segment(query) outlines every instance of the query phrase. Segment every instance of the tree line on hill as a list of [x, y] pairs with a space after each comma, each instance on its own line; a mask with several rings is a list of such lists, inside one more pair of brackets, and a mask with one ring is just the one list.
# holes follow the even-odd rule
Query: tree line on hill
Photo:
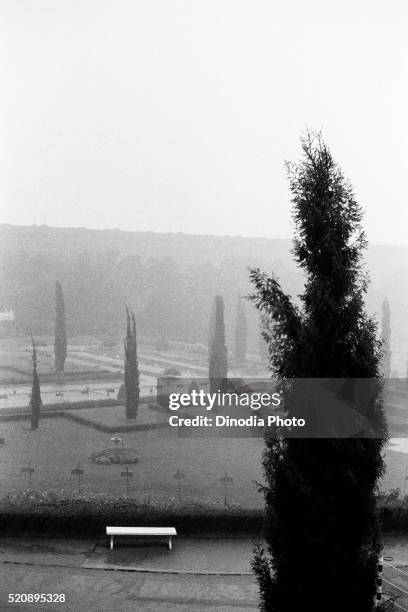
[[[129, 256], [124, 259], [113, 255], [92, 256], [83, 254], [60, 262], [45, 254], [34, 255], [25, 254], [17, 257], [13, 265], [6, 269], [4, 262], [0, 262], [0, 277], [4, 278], [1, 288], [1, 300], [15, 311], [17, 331], [19, 335], [27, 335], [32, 331], [36, 336], [52, 334], [54, 327], [54, 295], [55, 279], [59, 279], [64, 289], [65, 307], [69, 311], [68, 332], [71, 337], [83, 335], [109, 335], [120, 338], [123, 305], [127, 304], [137, 313], [138, 329], [141, 335], [180, 341], [207, 344], [208, 324], [213, 296], [217, 294], [223, 294], [225, 304], [228, 336], [233, 337], [237, 295], [247, 295], [249, 288], [246, 264], [238, 260], [232, 260], [218, 267], [203, 265], [190, 266], [182, 269], [170, 258], [142, 263], [138, 256]], [[248, 341], [252, 351], [258, 352], [258, 320], [255, 313], [248, 312]]]

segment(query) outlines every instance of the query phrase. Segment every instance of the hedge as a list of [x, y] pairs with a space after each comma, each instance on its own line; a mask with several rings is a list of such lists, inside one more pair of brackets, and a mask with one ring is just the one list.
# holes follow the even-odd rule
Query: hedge
[[96, 499], [88, 499], [84, 496], [76, 499], [59, 499], [52, 503], [37, 504], [23, 503], [19, 505], [8, 504], [3, 501], [0, 505], [0, 533], [7, 535], [22, 534], [26, 533], [59, 536], [92, 537], [105, 535], [105, 526], [109, 524], [153, 526], [170, 525], [176, 527], [180, 534], [195, 535], [212, 533], [217, 534], [246, 534], [261, 535], [263, 525], [263, 512], [259, 510], [245, 510], [241, 508], [229, 508], [205, 506], [197, 503], [184, 506], [173, 500], [158, 502], [140, 502], [136, 499], [122, 498], [101, 501]]
[[[86, 400], [75, 402], [57, 402], [43, 405], [42, 409], [41, 416], [45, 416], [49, 412], [56, 412], [94, 408], [122, 405], [124, 403], [114, 398], [103, 398], [105, 399]], [[28, 407], [13, 407], [2, 409], [0, 415], [0, 421], [5, 420], [17, 420], [29, 417]], [[148, 397], [141, 396], [140, 399], [140, 403], [147, 403]]]
[[[133, 431], [146, 431], [163, 428], [167, 426], [167, 422], [164, 421], [156, 423], [132, 423], [121, 425], [110, 426], [99, 423], [76, 414], [73, 414], [68, 410], [61, 409], [61, 404], [58, 409], [52, 409], [41, 413], [40, 422], [42, 419], [59, 418], [64, 418], [76, 423], [107, 434], [132, 432]], [[27, 420], [31, 417], [29, 412], [21, 412], [19, 413], [0, 415], [0, 422]], [[118, 405], [110, 400], [97, 400], [99, 407]], [[79, 406], [83, 408], [97, 407], [95, 404], [92, 406], [88, 405]], [[73, 407], [77, 408], [77, 404]], [[107, 403], [102, 404], [103, 401]]]
[[[169, 525], [175, 526], [181, 534], [196, 535], [213, 533], [230, 535], [251, 534], [255, 537], [262, 536], [264, 523], [263, 510], [248, 510], [236, 507], [225, 508], [205, 506], [200, 504], [180, 505], [175, 502], [139, 503], [137, 499], [121, 498], [107, 501], [86, 499], [86, 495], [81, 498], [76, 498], [41, 504], [21, 503], [13, 506], [4, 502], [0, 502], [0, 533], [7, 535], [21, 535], [25, 533], [57, 536], [88, 537], [103, 536], [106, 525], [110, 524], [154, 526]], [[383, 500], [379, 501], [379, 517], [383, 534], [406, 534], [408, 525], [408, 500]]]

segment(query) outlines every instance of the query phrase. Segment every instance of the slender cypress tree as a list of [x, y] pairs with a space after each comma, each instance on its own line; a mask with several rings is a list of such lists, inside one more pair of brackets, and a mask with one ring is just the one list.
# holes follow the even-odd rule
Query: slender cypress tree
[[211, 307], [209, 324], [208, 335], [208, 356], [210, 357], [211, 353], [215, 330], [215, 316], [216, 306], [216, 302], [215, 298], [212, 302]]
[[247, 322], [245, 309], [241, 299], [238, 297], [237, 308], [236, 320], [235, 335], [235, 360], [239, 363], [244, 363], [246, 359], [247, 345]]
[[228, 362], [227, 349], [225, 341], [224, 306], [224, 302], [222, 296], [218, 295], [215, 298], [215, 317], [214, 336], [212, 342], [209, 363], [209, 369], [210, 389], [212, 393], [222, 389], [228, 374]]
[[30, 401], [31, 423], [31, 429], [36, 430], [39, 425], [40, 415], [42, 404], [40, 388], [40, 382], [37, 367], [37, 349], [33, 337], [32, 338], [32, 361], [33, 375], [31, 397]]
[[[263, 462], [265, 485], [267, 552], [259, 551], [252, 565], [258, 579], [262, 609], [271, 612], [292, 612], [309, 608], [317, 612], [373, 611], [378, 557], [380, 546], [375, 507], [375, 488], [384, 468], [381, 452], [386, 440], [386, 431], [381, 402], [377, 401], [370, 416], [381, 434], [376, 438], [310, 439], [267, 438]], [[363, 300], [368, 280], [361, 270], [361, 259], [366, 240], [361, 224], [362, 210], [355, 200], [353, 192], [319, 135], [307, 134], [302, 141], [303, 157], [299, 164], [287, 165], [292, 195], [295, 235], [293, 251], [295, 259], [305, 275], [305, 286], [298, 306], [284, 293], [275, 277], [269, 277], [257, 269], [251, 270], [251, 279], [255, 287], [254, 303], [266, 318], [271, 365], [276, 376], [283, 381], [288, 378], [371, 378], [378, 394], [381, 389], [380, 369], [381, 349], [375, 322], [366, 314]]]
[[55, 369], [56, 373], [61, 374], [63, 373], [67, 354], [67, 344], [66, 321], [64, 297], [61, 283], [57, 279], [56, 284], [56, 301], [55, 305], [56, 309], [55, 324], [54, 356], [55, 358]]
[[137, 354], [136, 323], [134, 313], [126, 306], [126, 318], [127, 322], [126, 329], [126, 336], [124, 342], [124, 351], [125, 355], [124, 374], [125, 400], [126, 414], [126, 418], [131, 419], [136, 419], [138, 410], [140, 390], [139, 385], [139, 372]]
[[391, 372], [391, 357], [390, 338], [391, 334], [390, 321], [390, 306], [387, 298], [385, 298], [382, 305], [382, 310], [383, 314], [382, 321], [382, 335], [383, 349], [382, 368], [382, 372], [385, 379], [390, 378]]

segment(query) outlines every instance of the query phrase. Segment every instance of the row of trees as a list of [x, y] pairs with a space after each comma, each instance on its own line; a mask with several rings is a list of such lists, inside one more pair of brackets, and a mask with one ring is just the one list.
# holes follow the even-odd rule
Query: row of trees
[[[124, 342], [124, 396], [127, 419], [136, 419], [140, 396], [140, 379], [137, 352], [136, 322], [134, 312], [126, 306], [126, 334]], [[218, 389], [222, 381], [227, 379], [228, 371], [228, 353], [225, 339], [224, 302], [222, 296], [216, 295], [210, 323], [209, 360], [209, 375], [212, 390]], [[63, 373], [67, 352], [67, 343], [66, 320], [63, 290], [60, 282], [56, 281], [56, 309], [54, 350], [55, 358], [55, 369], [58, 375]], [[235, 337], [235, 360], [239, 363], [245, 362], [247, 346], [247, 324], [245, 310], [242, 304], [242, 300], [238, 298]], [[34, 430], [38, 428], [41, 406], [41, 399], [40, 386], [37, 363], [37, 348], [32, 338], [33, 385], [30, 404], [31, 410], [31, 428]]]
[[[64, 370], [67, 353], [67, 332], [65, 307], [63, 290], [61, 284], [57, 279], [56, 284], [55, 309], [55, 333], [54, 344], [55, 370], [57, 374], [62, 374]], [[248, 336], [248, 329], [246, 313], [242, 298], [238, 298], [237, 305], [235, 328], [235, 360], [238, 364], [245, 363], [246, 359]], [[209, 329], [209, 352], [211, 354], [216, 324], [216, 317], [224, 319], [224, 305], [222, 296], [216, 296], [211, 311], [211, 315]], [[126, 307], [127, 317], [134, 317], [134, 313], [130, 314], [128, 307]], [[224, 335], [225, 337], [225, 325], [223, 321]]]
[[[124, 341], [124, 393], [126, 418], [131, 419], [136, 419], [139, 405], [140, 389], [139, 371], [137, 351], [136, 320], [132, 310], [126, 307], [126, 335]], [[65, 315], [62, 290], [60, 283], [57, 282], [57, 310], [55, 346], [55, 352], [56, 370], [62, 373], [67, 352], [67, 344], [65, 326]], [[36, 430], [39, 425], [42, 404], [37, 359], [37, 347], [32, 336], [32, 363], [33, 375], [31, 396], [30, 400], [31, 422], [31, 429]], [[59, 367], [57, 370], [57, 362]]]
[[[55, 333], [54, 344], [55, 370], [57, 374], [63, 374], [67, 353], [67, 334], [64, 296], [61, 283], [57, 280], [56, 284], [55, 307]], [[235, 328], [235, 346], [234, 357], [237, 364], [245, 363], [247, 350], [248, 334], [247, 318], [243, 300], [239, 297], [237, 301]], [[382, 332], [383, 348], [382, 371], [385, 378], [389, 378], [391, 374], [390, 319], [390, 308], [388, 300], [385, 298], [382, 305]], [[216, 316], [224, 318], [224, 305], [222, 296], [216, 296], [212, 306], [209, 328], [209, 352], [211, 356], [216, 324]], [[261, 322], [259, 351], [262, 361], [268, 361], [268, 344], [265, 338]], [[225, 339], [225, 323], [223, 323], [224, 333]], [[216, 314], [218, 308], [218, 316]]]
[[[124, 342], [124, 395], [126, 414], [127, 419], [136, 419], [138, 410], [140, 395], [140, 378], [137, 351], [136, 319], [133, 310], [126, 306], [126, 334]], [[210, 330], [209, 375], [212, 389], [215, 390], [219, 388], [222, 381], [226, 379], [228, 374], [228, 357], [225, 339], [224, 304], [222, 296], [218, 295], [215, 297]], [[66, 318], [65, 313], [64, 298], [61, 283], [56, 281], [56, 313], [54, 350], [55, 354], [55, 369], [58, 374], [63, 373], [67, 352]], [[37, 348], [32, 337], [33, 384], [30, 404], [31, 412], [31, 429], [38, 429], [41, 408], [42, 404], [41, 400], [40, 385], [37, 364]], [[238, 302], [235, 339], [236, 347], [235, 357], [237, 362], [244, 362], [246, 355], [247, 328], [245, 311], [239, 298]]]

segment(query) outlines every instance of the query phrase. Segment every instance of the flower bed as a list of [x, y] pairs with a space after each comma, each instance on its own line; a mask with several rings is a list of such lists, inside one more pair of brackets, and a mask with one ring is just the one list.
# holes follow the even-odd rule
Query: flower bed
[[104, 465], [115, 464], [133, 464], [139, 461], [138, 455], [134, 449], [123, 446], [117, 446], [115, 447], [106, 449], [102, 451], [93, 453], [91, 454], [90, 459], [93, 463], [96, 463]]

